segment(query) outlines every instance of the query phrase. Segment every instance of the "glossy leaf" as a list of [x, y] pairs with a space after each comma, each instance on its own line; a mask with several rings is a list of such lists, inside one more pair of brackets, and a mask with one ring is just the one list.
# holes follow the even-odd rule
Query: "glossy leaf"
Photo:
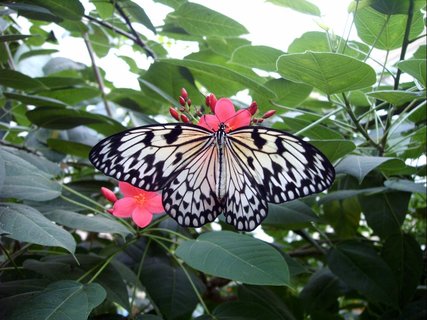
[[318, 219], [317, 215], [314, 213], [310, 206], [299, 200], [288, 202], [280, 205], [274, 204], [269, 204], [269, 213], [263, 223], [267, 225], [270, 224], [275, 225], [279, 225], [287, 229], [295, 229], [302, 226], [308, 225], [312, 222], [316, 222]]
[[230, 62], [233, 63], [242, 65], [253, 68], [257, 68], [268, 71], [277, 71], [276, 62], [279, 57], [285, 53], [280, 50], [265, 46], [257, 46], [249, 45], [247, 46], [242, 46], [236, 49], [232, 54]]
[[420, 92], [416, 92], [396, 90], [376, 90], [378, 91], [368, 92], [367, 95], [383, 101], [386, 101], [396, 106], [400, 106], [404, 104], [414, 100], [425, 99], [425, 93]]
[[[141, 276], [141, 281], [153, 300], [167, 319], [179, 319], [183, 317], [190, 316], [198, 302], [197, 296], [184, 271], [178, 266], [171, 265], [165, 261], [154, 258], [147, 261], [144, 265]], [[195, 285], [201, 295], [205, 289], [203, 283], [190, 271], [191, 280]]]
[[35, 91], [46, 88], [42, 83], [22, 73], [12, 70], [4, 69], [0, 69], [0, 85], [16, 89], [22, 90]]
[[180, 6], [173, 12], [168, 15], [167, 19], [177, 24], [190, 34], [202, 36], [209, 36], [232, 37], [238, 36], [247, 33], [246, 28], [239, 23], [232, 19], [208, 8], [198, 4], [189, 2], [186, 2]]
[[[373, 7], [366, 6], [356, 12], [354, 22], [359, 36], [365, 43], [372, 45], [376, 48], [384, 50], [390, 50], [399, 48], [402, 44], [407, 20], [407, 15], [389, 15], [378, 12]], [[415, 10], [409, 36], [411, 40], [421, 33], [424, 27], [422, 14], [418, 11]]]
[[61, 186], [56, 182], [51, 180], [51, 177], [26, 160], [13, 153], [4, 149], [0, 151], [0, 158], [2, 158], [5, 170], [5, 174], [3, 182], [3, 186], [1, 190], [2, 198], [13, 198], [21, 200], [46, 201], [56, 198], [61, 195]]
[[245, 235], [224, 231], [220, 232], [210, 232], [202, 234], [195, 240], [188, 240], [179, 245], [175, 253], [190, 266], [205, 273], [230, 279], [250, 284], [279, 285], [289, 285], [289, 272], [285, 260], [275, 249], [264, 242]]
[[92, 232], [105, 233], [112, 233], [121, 235], [124, 239], [131, 232], [122, 224], [112, 218], [109, 218], [98, 215], [96, 216], [90, 216], [69, 211], [65, 210], [58, 209], [56, 210], [45, 213], [44, 212], [44, 216], [53, 221], [61, 225], [66, 226], [70, 228], [75, 229]]
[[33, 95], [21, 94], [6, 92], [5, 91], [4, 96], [10, 99], [16, 100], [28, 105], [31, 105], [44, 107], [48, 106], [53, 107], [64, 107], [67, 105], [61, 101], [55, 99], [44, 97]]
[[173, 59], [161, 59], [162, 62], [185, 67], [195, 71], [208, 74], [213, 77], [217, 77], [219, 79], [227, 79], [228, 81], [235, 82], [245, 85], [248, 88], [266, 97], [275, 98], [275, 94], [261, 83], [255, 81], [250, 78], [240, 74], [224, 66], [192, 60], [184, 59], [185, 60]]
[[52, 12], [54, 14], [60, 17], [65, 19], [76, 20], [80, 20], [84, 13], [84, 8], [81, 3], [77, 0], [67, 0], [67, 2], [58, 1], [54, 0], [31, 0], [31, 3], [45, 8]]
[[362, 210], [366, 218], [368, 224], [380, 237], [385, 239], [386, 237], [399, 232], [405, 218], [407, 211], [410, 197], [410, 193], [404, 192], [388, 192], [386, 193], [382, 193], [371, 195], [360, 195], [359, 197]]
[[290, 54], [280, 57], [277, 63], [278, 71], [281, 76], [289, 80], [307, 84], [319, 89], [328, 94], [338, 93], [368, 87], [374, 84], [376, 80], [376, 75], [374, 70], [367, 64], [360, 61], [341, 54], [314, 52], [308, 52], [304, 53]]
[[345, 173], [355, 177], [361, 182], [362, 182], [366, 175], [373, 170], [386, 162], [395, 160], [393, 158], [381, 157], [365, 156], [349, 155], [339, 162], [336, 168], [336, 173]]
[[83, 320], [87, 319], [89, 313], [105, 299], [105, 291], [98, 283], [93, 283], [84, 285], [74, 281], [65, 280], [50, 284], [44, 291], [36, 295], [20, 307], [15, 310], [9, 318], [11, 320], [17, 319], [40, 320], [64, 319]]
[[61, 22], [63, 19], [59, 17], [54, 14], [49, 10], [47, 8], [29, 3], [8, 3], [7, 6], [12, 9], [18, 12], [18, 14], [31, 19], [50, 22]]
[[299, 12], [312, 15], [319, 16], [321, 15], [320, 11], [318, 7], [312, 3], [306, 0], [267, 0], [267, 1], [277, 5], [292, 9]]
[[411, 60], [407, 60], [399, 62], [398, 65], [399, 69], [409, 74], [419, 81], [425, 88], [426, 86], [426, 60], [424, 59], [409, 59]]
[[404, 179], [390, 179], [386, 181], [385, 180], [384, 185], [387, 187], [391, 189], [403, 191], [407, 192], [411, 192], [424, 194], [427, 192], [425, 184], [424, 182], [417, 183], [413, 181]]
[[66, 154], [78, 156], [82, 158], [87, 158], [89, 154], [91, 148], [92, 147], [85, 144], [80, 143], [71, 141], [68, 141], [60, 139], [48, 139], [47, 142], [48, 146], [52, 149], [58, 152]]
[[2, 230], [7, 233], [7, 237], [20, 241], [24, 241], [47, 246], [55, 246], [64, 248], [73, 254], [76, 246], [75, 240], [68, 232], [54, 224], [34, 208], [22, 204], [8, 203], [2, 203], [0, 206], [0, 225]]
[[154, 33], [156, 33], [156, 30], [153, 24], [150, 19], [145, 12], [143, 8], [138, 5], [137, 3], [127, 0], [120, 2], [120, 6], [135, 20], [143, 25]]
[[329, 161], [333, 162], [339, 159], [356, 149], [356, 145], [352, 141], [344, 140], [310, 140], [310, 144], [314, 145], [316, 147], [327, 157]]
[[338, 245], [329, 252], [327, 257], [330, 269], [334, 274], [349, 286], [358, 291], [372, 301], [386, 304], [391, 307], [396, 307], [397, 303], [397, 287], [395, 283], [394, 277], [390, 268], [386, 263], [376, 252], [371, 245], [350, 241], [346, 241]]

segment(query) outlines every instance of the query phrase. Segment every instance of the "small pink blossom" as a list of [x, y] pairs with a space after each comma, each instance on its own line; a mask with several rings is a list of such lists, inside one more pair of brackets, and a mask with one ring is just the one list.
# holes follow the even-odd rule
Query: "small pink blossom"
[[108, 188], [102, 187], [101, 190], [102, 193], [105, 198], [109, 201], [113, 203], [117, 201], [117, 198], [113, 191], [109, 190]]
[[247, 109], [241, 110], [236, 112], [233, 104], [231, 100], [226, 98], [220, 98], [216, 103], [214, 107], [214, 111], [215, 115], [203, 115], [200, 119], [198, 125], [203, 127], [211, 131], [217, 131], [222, 122], [225, 126], [225, 131], [229, 132], [238, 128], [249, 125], [251, 121], [251, 113]]
[[[159, 214], [165, 212], [162, 203], [162, 198], [160, 194], [155, 192], [150, 192], [137, 188], [126, 182], [119, 182], [119, 188], [124, 197], [118, 200], [114, 201], [114, 207], [108, 211], [117, 217], [124, 218], [132, 218], [136, 225], [142, 228], [150, 224], [154, 214]], [[112, 199], [110, 193], [109, 195], [110, 190], [102, 188], [109, 191], [109, 192], [101, 191], [107, 199], [111, 201], [108, 197]]]

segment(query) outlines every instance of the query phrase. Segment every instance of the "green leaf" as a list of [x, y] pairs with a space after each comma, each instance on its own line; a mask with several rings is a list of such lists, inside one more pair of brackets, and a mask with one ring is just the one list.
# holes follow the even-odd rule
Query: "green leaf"
[[81, 86], [85, 84], [84, 80], [81, 78], [66, 77], [62, 77], [48, 76], [49, 77], [44, 77], [34, 78], [41, 82], [47, 87], [51, 89], [63, 89], [81, 85]]
[[289, 285], [289, 271], [285, 260], [276, 249], [262, 241], [246, 235], [225, 231], [219, 232], [210, 232], [202, 234], [195, 240], [188, 240], [179, 245], [176, 251], [177, 256], [184, 260], [189, 266], [205, 273], [238, 281], [249, 284], [268, 285]]
[[16, 240], [48, 246], [55, 246], [64, 248], [72, 254], [75, 250], [76, 244], [74, 238], [68, 232], [54, 224], [34, 208], [22, 204], [10, 203], [0, 203], [0, 228], [6, 232], [8, 237]]
[[230, 62], [252, 68], [257, 68], [268, 71], [277, 71], [276, 62], [279, 57], [285, 53], [277, 49], [266, 46], [258, 46], [248, 45], [246, 46], [242, 46], [236, 49], [233, 53], [231, 57]]
[[388, 192], [371, 195], [359, 195], [359, 201], [369, 227], [371, 227], [375, 233], [384, 239], [386, 237], [399, 232], [405, 218], [408, 209], [408, 205], [411, 194], [406, 192]]
[[106, 295], [105, 291], [98, 283], [91, 283], [85, 285], [75, 281], [64, 280], [52, 283], [42, 292], [34, 296], [21, 306], [15, 309], [11, 316], [7, 319], [12, 320], [18, 319], [35, 320], [46, 320], [63, 319], [86, 320], [94, 307], [102, 303]]
[[81, 102], [95, 98], [101, 95], [99, 89], [91, 87], [82, 87], [80, 88], [72, 88], [44, 91], [37, 93], [41, 96], [47, 97], [52, 99], [61, 101], [69, 105], [76, 105]]
[[77, 0], [67, 0], [66, 2], [53, 0], [31, 0], [31, 3], [45, 8], [52, 12], [54, 14], [62, 18], [72, 20], [81, 20], [84, 13], [84, 8], [81, 3]]
[[30, 19], [51, 22], [55, 22], [57, 23], [62, 21], [63, 19], [53, 14], [52, 12], [45, 8], [27, 3], [7, 3], [7, 7], [18, 12], [18, 14]]
[[303, 289], [300, 294], [300, 297], [306, 310], [311, 314], [320, 311], [329, 311], [333, 310], [338, 313], [338, 298], [344, 293], [345, 285], [326, 267], [318, 270], [312, 275]]
[[222, 56], [226, 58], [231, 58], [234, 51], [238, 48], [242, 46], [247, 46], [252, 44], [249, 40], [237, 37], [235, 38], [212, 37], [208, 37], [206, 40], [210, 50], [211, 50], [217, 54]]
[[416, 193], [426, 194], [426, 188], [425, 183], [421, 182], [422, 183], [417, 183], [413, 181], [404, 179], [389, 179], [384, 182], [384, 185], [388, 188], [407, 192]]
[[317, 216], [310, 207], [303, 202], [299, 200], [288, 202], [280, 205], [274, 204], [269, 204], [269, 213], [265, 219], [263, 224], [279, 225], [287, 229], [297, 229], [307, 225], [318, 220]]
[[267, 0], [267, 2], [270, 2], [276, 5], [292, 9], [299, 12], [312, 15], [318, 16], [322, 15], [318, 7], [310, 2], [305, 0]]
[[45, 107], [43, 108], [38, 108], [27, 112], [28, 119], [33, 123], [41, 127], [52, 129], [70, 129], [81, 125], [85, 125], [105, 135], [110, 135], [125, 130], [125, 127], [115, 120], [103, 115], [91, 113], [81, 110], [51, 107]]
[[236, 301], [231, 301], [227, 302], [224, 302], [220, 304], [214, 309], [212, 313], [215, 319], [222, 320], [230, 319], [239, 320], [249, 319], [252, 320], [277, 319], [279, 320], [286, 319], [282, 317], [278, 316], [278, 314], [271, 310], [270, 306], [265, 306], [256, 302]]
[[[313, 139], [324, 140], [343, 140], [343, 136], [338, 132], [327, 127], [321, 124], [319, 124], [309, 129], [304, 131], [302, 135], [309, 138]], [[277, 123], [277, 127], [280, 129], [283, 127], [291, 133], [294, 133], [306, 128], [308, 126], [314, 121], [318, 119], [317, 118], [302, 116], [297, 117], [299, 118], [293, 118], [284, 116], [284, 124]]]
[[351, 241], [347, 241], [337, 245], [328, 254], [327, 258], [329, 266], [332, 272], [348, 285], [357, 290], [373, 302], [386, 304], [391, 307], [397, 307], [397, 289], [392, 271], [388, 265], [382, 260], [373, 247], [367, 244], [359, 243]]
[[48, 139], [47, 142], [48, 145], [51, 149], [64, 154], [72, 155], [77, 156], [83, 158], [87, 158], [92, 147], [88, 145], [77, 142], [70, 141], [59, 139]]
[[0, 42], [10, 42], [25, 39], [31, 37], [33, 37], [33, 35], [15, 34], [9, 34], [7, 35], [0, 35]]
[[325, 32], [310, 31], [305, 33], [299, 38], [297, 38], [289, 45], [287, 53], [303, 53], [307, 51], [320, 52], [332, 52], [345, 54], [352, 57], [360, 60], [364, 60], [369, 50], [368, 46], [362, 43], [355, 41], [348, 41], [338, 36], [332, 36]]
[[420, 282], [423, 270], [423, 261], [422, 252], [420, 246], [412, 236], [407, 234], [395, 234], [386, 239], [381, 254], [383, 258], [391, 268], [397, 281], [399, 288], [400, 303], [403, 305], [409, 302], [415, 294], [415, 291]]
[[352, 141], [344, 140], [310, 140], [310, 144], [311, 144], [318, 148], [329, 160], [329, 161], [333, 162], [341, 158], [345, 155], [356, 149], [356, 145]]
[[46, 87], [39, 81], [19, 72], [13, 70], [5, 69], [0, 69], [0, 85], [20, 90], [37, 91], [37, 90], [46, 89]]
[[409, 74], [419, 81], [425, 88], [426, 86], [426, 60], [424, 59], [412, 59], [408, 60], [402, 61], [397, 64], [399, 68], [400, 69], [404, 72], [408, 73]]
[[4, 92], [3, 95], [8, 98], [11, 99], [19, 101], [27, 105], [31, 105], [43, 107], [47, 106], [56, 107], [63, 107], [67, 106], [63, 102], [58, 100], [40, 96], [23, 94], [9, 93]]
[[365, 156], [349, 155], [339, 162], [335, 169], [336, 169], [336, 173], [344, 173], [353, 176], [359, 180], [359, 183], [361, 183], [367, 174], [373, 170], [386, 162], [396, 160], [395, 158], [385, 157]]
[[[198, 302], [197, 296], [190, 282], [182, 268], [178, 266], [173, 266], [163, 260], [156, 258], [149, 258], [144, 264], [141, 275], [141, 281], [148, 293], [150, 297], [158, 307], [166, 319], [190, 318], [191, 314]], [[201, 295], [205, 290], [203, 283], [195, 276], [193, 272], [189, 272], [190, 278]]]
[[44, 290], [49, 283], [46, 279], [26, 279], [24, 280], [16, 280], [4, 282], [3, 281], [0, 287], [0, 297], [12, 296], [25, 293], [34, 292], [38, 292]]
[[225, 66], [193, 60], [186, 59], [182, 60], [176, 59], [160, 59], [161, 62], [163, 62], [175, 65], [182, 66], [200, 73], [204, 73], [214, 78], [218, 78], [220, 80], [226, 79], [231, 82], [236, 82], [243, 85], [252, 90], [266, 97], [271, 98], [275, 98], [275, 94], [270, 89], [266, 88], [263, 84], [252, 79], [226, 67]]
[[104, 30], [104, 29], [92, 24], [91, 27], [91, 31], [89, 34], [89, 41], [90, 41], [94, 51], [97, 56], [101, 58], [105, 57], [109, 52], [111, 47], [110, 40], [110, 39]]
[[400, 106], [404, 104], [414, 100], [425, 99], [425, 92], [414, 92], [399, 90], [376, 90], [378, 91], [369, 92], [365, 94], [369, 96], [387, 102], [396, 106]]
[[[376, 48], [384, 50], [390, 50], [400, 48], [402, 44], [406, 26], [408, 16], [399, 14], [395, 15], [391, 15], [383, 14], [368, 6], [366, 6], [356, 11], [354, 21], [358, 35], [365, 43], [372, 45]], [[415, 10], [410, 30], [409, 39], [412, 39], [418, 36], [424, 29], [423, 15], [418, 11]]]
[[2, 158], [5, 168], [5, 174], [3, 184], [1, 191], [2, 198], [13, 198], [21, 200], [46, 201], [59, 197], [61, 193], [61, 187], [59, 183], [51, 180], [49, 175], [39, 169], [29, 162], [15, 154], [14, 154], [3, 149], [0, 152], [0, 158]]
[[53, 221], [57, 223], [68, 227], [74, 229], [92, 232], [105, 233], [113, 233], [121, 235], [124, 239], [131, 232], [122, 224], [111, 218], [104, 217], [99, 215], [95, 216], [89, 216], [82, 214], [76, 213], [71, 211], [58, 209], [50, 212], [44, 213], [44, 216]]
[[180, 26], [187, 32], [193, 35], [204, 36], [235, 37], [249, 32], [247, 30], [243, 25], [228, 17], [201, 5], [194, 3], [186, 2], [169, 14], [166, 19], [167, 22], [172, 22]]
[[[379, 12], [390, 15], [397, 14], [408, 14], [409, 6], [410, 1], [392, 0], [370, 0], [370, 6]], [[414, 9], [419, 10], [425, 6], [425, 1], [421, 0], [414, 0]]]
[[150, 19], [145, 12], [142, 7], [141, 8], [138, 4], [128, 0], [120, 1], [120, 5], [135, 21], [140, 23], [150, 30], [154, 33], [156, 33], [156, 29], [152, 23]]
[[96, 8], [96, 13], [99, 14], [100, 18], [104, 20], [111, 18], [115, 10], [113, 4], [104, 0], [91, 0], [91, 1]]
[[374, 70], [367, 64], [353, 58], [344, 55], [332, 53], [312, 52], [289, 54], [280, 57], [277, 63], [279, 75], [287, 79], [296, 82], [308, 84], [321, 90], [327, 94], [339, 93], [364, 88], [373, 85], [376, 81], [376, 75]]
[[[53, 53], [55, 53], [59, 51], [56, 49], [39, 49], [37, 50], [30, 50], [21, 54], [18, 59], [18, 61], [22, 61], [22, 60], [36, 56], [49, 55], [50, 55]], [[35, 80], [39, 80], [39, 81], [41, 80], [37, 79]]]

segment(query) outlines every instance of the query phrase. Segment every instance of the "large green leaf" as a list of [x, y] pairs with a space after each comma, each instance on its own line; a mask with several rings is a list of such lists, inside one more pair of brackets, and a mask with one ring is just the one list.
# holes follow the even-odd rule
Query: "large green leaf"
[[327, 94], [339, 93], [364, 88], [373, 85], [376, 81], [376, 74], [372, 67], [365, 63], [345, 55], [332, 53], [316, 52], [308, 52], [304, 53], [290, 54], [280, 57], [277, 63], [278, 71], [282, 77], [295, 82], [305, 83], [321, 90]]
[[217, 78], [220, 80], [228, 79], [231, 82], [236, 82], [243, 85], [247, 88], [252, 90], [268, 98], [275, 98], [275, 94], [270, 89], [266, 88], [263, 84], [222, 65], [220, 65], [193, 60], [186, 59], [182, 60], [178, 59], [162, 59], [159, 61], [163, 62], [188, 68], [188, 69], [207, 74], [212, 77]]
[[220, 232], [210, 232], [202, 234], [195, 240], [188, 240], [179, 245], [176, 251], [177, 255], [193, 268], [209, 274], [234, 280], [249, 284], [268, 285], [289, 285], [289, 271], [285, 260], [276, 249], [262, 241], [246, 235], [225, 231]]
[[395, 234], [386, 239], [381, 255], [391, 268], [397, 281], [399, 288], [399, 295], [401, 304], [404, 304], [410, 301], [413, 296], [421, 278], [423, 267], [422, 269], [423, 263], [422, 252], [420, 246], [412, 236], [407, 234]]
[[120, 6], [136, 21], [140, 23], [146, 27], [154, 33], [156, 33], [156, 29], [150, 19], [147, 15], [143, 8], [133, 1], [126, 0], [120, 2]]
[[407, 192], [387, 192], [385, 193], [380, 193], [372, 195], [359, 195], [359, 201], [368, 224], [373, 230], [377, 234], [383, 239], [395, 233], [398, 233], [407, 213], [408, 205], [411, 194]]
[[19, 319], [34, 320], [56, 320], [63, 319], [86, 320], [93, 309], [100, 304], [105, 298], [106, 294], [104, 289], [98, 283], [92, 283], [84, 285], [78, 282], [67, 280], [53, 282], [42, 292], [37, 294], [27, 301], [13, 312], [8, 319], [11, 320]]
[[322, 15], [318, 7], [310, 2], [306, 0], [267, 0], [267, 1], [277, 5], [292, 9], [299, 12], [312, 15], [318, 16]]
[[[46, 8], [54, 14], [62, 18], [72, 20], [80, 20], [84, 13], [84, 8], [82, 4], [77, 0], [58, 1], [54, 0], [30, 0], [31, 4], [34, 4]], [[26, 2], [29, 0], [25, 0]]]
[[263, 223], [264, 224], [280, 225], [284, 228], [289, 229], [296, 229], [309, 224], [318, 220], [318, 218], [311, 208], [303, 202], [299, 200], [296, 200], [279, 205], [277, 204], [269, 204], [269, 213]]
[[424, 182], [417, 183], [413, 181], [405, 179], [390, 179], [386, 181], [385, 180], [384, 185], [388, 188], [407, 192], [411, 192], [425, 194], [427, 190]]
[[284, 320], [290, 318], [285, 318], [273, 311], [271, 309], [269, 306], [265, 306], [256, 302], [236, 301], [231, 301], [227, 302], [224, 302], [218, 305], [213, 311], [214, 319], [223, 320], [231, 319], [238, 320], [243, 320], [247, 319], [252, 320], [262, 320], [267, 319]]
[[38, 93], [39, 95], [57, 100], [62, 101], [66, 104], [70, 105], [74, 105], [86, 100], [92, 99], [100, 95], [99, 89], [91, 87], [82, 87], [80, 88], [72, 88], [44, 91]]
[[44, 107], [42, 108], [38, 108], [27, 112], [26, 115], [31, 122], [41, 127], [52, 129], [70, 129], [81, 125], [85, 125], [103, 134], [108, 135], [122, 131], [127, 129], [115, 120], [106, 116], [99, 114], [95, 114], [81, 110], [79, 110], [68, 108]]
[[67, 105], [61, 101], [55, 99], [33, 95], [21, 94], [7, 92], [3, 92], [4, 96], [10, 99], [16, 100], [28, 105], [31, 105], [44, 107], [48, 106], [55, 107], [64, 107]]
[[244, 34], [248, 32], [244, 26], [232, 19], [208, 8], [198, 4], [189, 2], [185, 2], [174, 11], [167, 16], [167, 21], [175, 23], [191, 34], [201, 36], [235, 37]]
[[369, 96], [384, 101], [386, 101], [396, 106], [400, 106], [404, 104], [414, 100], [425, 99], [425, 92], [415, 92], [399, 90], [378, 90], [376, 91], [365, 93]]
[[277, 49], [266, 46], [258, 46], [248, 45], [246, 46], [242, 46], [236, 49], [232, 54], [230, 62], [252, 68], [257, 68], [268, 71], [277, 71], [276, 62], [279, 57], [285, 53]]
[[[177, 319], [188, 318], [198, 303], [198, 298], [185, 272], [178, 266], [171, 265], [166, 261], [156, 258], [152, 258], [147, 260], [144, 264], [141, 275], [141, 281], [150, 296], [159, 308], [164, 316], [168, 319]], [[200, 279], [195, 276], [193, 272], [189, 272], [192, 281], [201, 295], [205, 289]]]
[[57, 209], [43, 214], [44, 216], [53, 221], [57, 223], [74, 229], [92, 232], [105, 233], [113, 233], [120, 234], [124, 238], [131, 233], [123, 224], [116, 221], [112, 218], [109, 218], [98, 215], [96, 216], [89, 216], [81, 214], [66, 210]]
[[5, 69], [0, 69], [0, 85], [20, 90], [35, 91], [42, 89], [46, 89], [46, 87], [39, 81], [28, 76], [24, 74], [13, 70]]
[[357, 290], [373, 302], [380, 303], [384, 303], [392, 307], [397, 307], [397, 288], [393, 274], [389, 266], [379, 256], [371, 245], [351, 241], [347, 241], [335, 246], [328, 254], [327, 258], [330, 270], [349, 286]]
[[22, 204], [10, 203], [2, 203], [0, 206], [0, 226], [3, 231], [7, 233], [6, 236], [16, 240], [48, 246], [56, 246], [64, 248], [72, 253], [75, 251], [76, 244], [74, 238], [68, 232], [54, 224], [34, 208]]
[[45, 21], [52, 22], [61, 22], [63, 19], [57, 16], [47, 9], [46, 8], [28, 3], [6, 3], [9, 8], [18, 12], [18, 14], [30, 19]]
[[355, 177], [361, 182], [362, 182], [366, 175], [373, 170], [383, 164], [389, 161], [395, 161], [395, 158], [385, 157], [364, 156], [350, 155], [339, 162], [336, 168], [336, 173], [345, 173]]
[[341, 158], [355, 149], [356, 145], [352, 141], [346, 140], [310, 140], [310, 144], [311, 144], [318, 148], [329, 160], [329, 161], [333, 162]]
[[0, 157], [3, 161], [3, 164], [5, 168], [5, 174], [1, 191], [2, 198], [13, 198], [21, 200], [45, 201], [57, 198], [61, 193], [61, 187], [59, 183], [51, 180], [51, 176], [45, 172], [40, 170], [34, 165], [25, 159], [22, 158], [18, 155], [3, 148], [0, 152]]
[[426, 60], [424, 59], [409, 59], [411, 60], [407, 60], [399, 62], [398, 65], [399, 69], [409, 74], [418, 80], [425, 88], [426, 86]]
[[[384, 50], [389, 50], [396, 49], [402, 46], [408, 16], [403, 14], [389, 15], [381, 13], [371, 7], [367, 6], [360, 9], [355, 12], [355, 18], [354, 22], [359, 36], [365, 43], [372, 45], [376, 48]], [[423, 16], [419, 11], [415, 11], [414, 14], [409, 36], [409, 39], [413, 39], [422, 32], [424, 27]]]

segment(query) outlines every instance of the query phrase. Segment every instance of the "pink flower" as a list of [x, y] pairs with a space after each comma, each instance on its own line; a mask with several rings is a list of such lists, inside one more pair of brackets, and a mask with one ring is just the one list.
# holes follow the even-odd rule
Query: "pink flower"
[[[126, 182], [119, 182], [119, 187], [124, 197], [114, 202], [113, 208], [107, 211], [117, 217], [124, 218], [132, 217], [133, 221], [141, 228], [146, 227], [152, 220], [154, 214], [164, 213], [161, 195], [155, 192], [150, 192], [137, 188]], [[103, 189], [102, 191], [105, 197], [111, 201], [106, 195], [107, 194]], [[111, 192], [109, 189], [103, 188], [105, 189]]]
[[108, 188], [102, 187], [101, 190], [102, 193], [105, 198], [109, 201], [113, 203], [117, 201], [117, 198], [113, 191], [109, 190]]
[[217, 131], [222, 122], [225, 126], [225, 131], [229, 132], [238, 128], [249, 125], [251, 121], [251, 113], [247, 109], [241, 110], [236, 112], [231, 100], [226, 98], [221, 98], [215, 103], [214, 109], [215, 115], [203, 115], [200, 119], [198, 125], [203, 127], [211, 131]]

